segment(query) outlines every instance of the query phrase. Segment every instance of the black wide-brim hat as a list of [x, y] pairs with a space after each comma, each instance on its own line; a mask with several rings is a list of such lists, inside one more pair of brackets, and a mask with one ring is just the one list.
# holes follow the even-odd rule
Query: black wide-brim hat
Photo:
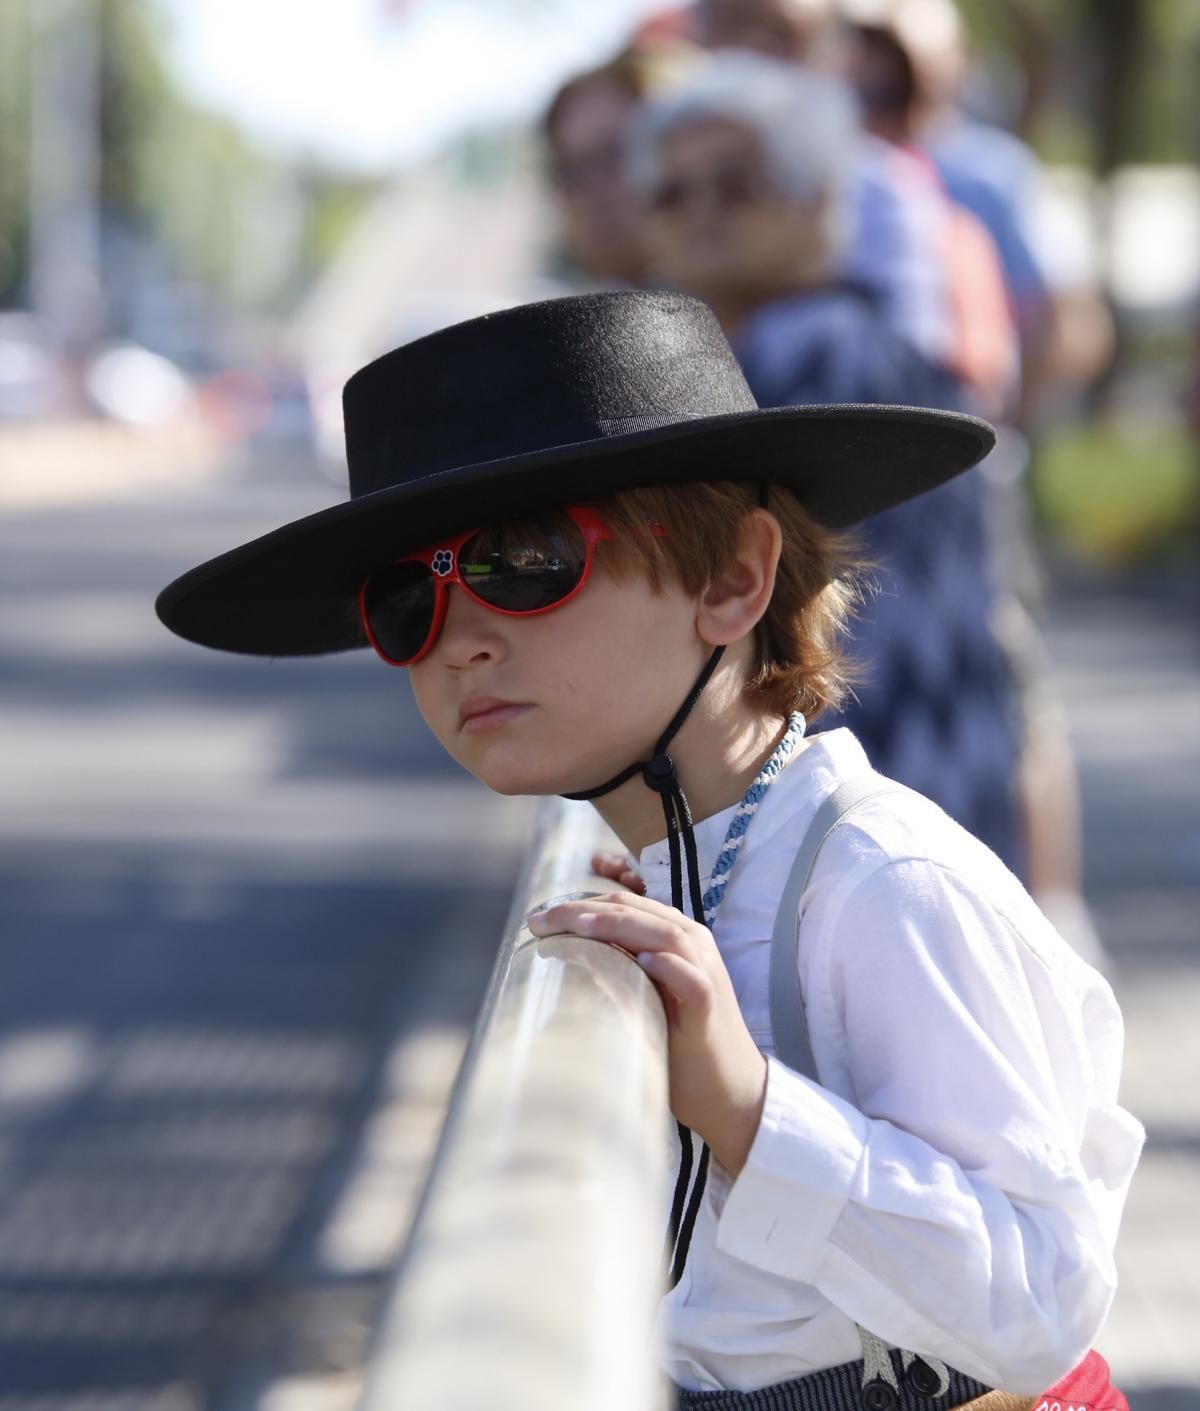
[[356, 612], [360, 583], [387, 562], [458, 532], [570, 503], [594, 501], [637, 486], [737, 480], [786, 485], [819, 523], [842, 529], [939, 484], [976, 463], [994, 444], [990, 425], [965, 415], [901, 407], [844, 405], [759, 409], [711, 309], [699, 300], [670, 293], [625, 291], [562, 298], [516, 307], [445, 328], [386, 354], [352, 375], [343, 394], [351, 500], [295, 521], [186, 572], [158, 596], [157, 614], [173, 632], [205, 646], [272, 656], [324, 653], [368, 645]]

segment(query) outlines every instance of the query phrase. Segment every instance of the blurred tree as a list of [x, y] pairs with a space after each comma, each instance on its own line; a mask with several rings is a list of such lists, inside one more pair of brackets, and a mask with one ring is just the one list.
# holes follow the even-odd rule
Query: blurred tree
[[28, 230], [28, 192], [27, 159], [29, 144], [29, 65], [31, 12], [26, 0], [0, 0], [0, 306], [9, 301], [27, 266]]
[[[77, 0], [93, 9], [99, 38], [99, 103], [95, 118], [99, 143], [99, 195], [104, 221], [133, 232], [159, 249], [163, 263], [232, 302], [276, 303], [293, 296], [307, 266], [326, 248], [330, 229], [344, 224], [345, 212], [364, 199], [364, 184], [329, 172], [294, 173], [288, 163], [255, 147], [235, 124], [188, 101], [176, 89], [165, 57], [170, 37], [166, 15], [150, 0]], [[31, 74], [34, 42], [32, 15], [42, 0], [0, 0], [0, 306], [20, 302], [28, 293]], [[246, 211], [251, 202], [260, 212], [265, 196], [276, 193], [300, 226], [292, 243], [295, 269], [280, 268], [274, 281], [245, 279]], [[38, 13], [40, 31], [53, 33]], [[276, 262], [281, 264], [287, 251], [279, 247]]]
[[1022, 81], [1014, 112], [1016, 128], [1049, 159], [1079, 161], [1102, 173], [1123, 162], [1195, 161], [1200, 123], [1200, 97], [1194, 80], [1200, 56], [1200, 4], [1175, 0], [960, 0], [978, 53], [984, 62], [999, 59], [1018, 71]]

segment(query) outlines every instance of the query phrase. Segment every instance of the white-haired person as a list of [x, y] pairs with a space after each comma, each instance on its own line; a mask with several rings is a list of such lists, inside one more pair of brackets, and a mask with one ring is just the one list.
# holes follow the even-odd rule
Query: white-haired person
[[[945, 219], [945, 201], [917, 160], [893, 144], [874, 140], [863, 144], [850, 177], [849, 194], [857, 218], [843, 254], [844, 275], [872, 291], [895, 330], [932, 363], [954, 368], [958, 358], [958, 341], [952, 293], [938, 246]], [[834, 0], [697, 0], [695, 12], [696, 40], [711, 51], [742, 50], [760, 53], [809, 71], [843, 77], [847, 62], [845, 35]]]
[[865, 48], [858, 16], [870, 12], [873, 27], [903, 7], [918, 35], [945, 29], [947, 13], [955, 14], [951, 0], [697, 0], [697, 30], [701, 41], [714, 50], [744, 49], [849, 80], [863, 106], [868, 128], [881, 139], [867, 144], [856, 177], [855, 198], [862, 218], [846, 259], [846, 273], [878, 292], [898, 329], [928, 357], [948, 368], [969, 389], [973, 409], [996, 419], [1007, 416], [1019, 393], [1019, 346], [1014, 312], [1008, 300], [1001, 258], [991, 231], [949, 191], [926, 150], [882, 117], [894, 100], [897, 76], [890, 66], [876, 64], [872, 28]]
[[[722, 50], [642, 109], [631, 133], [628, 155], [630, 182], [642, 200], [651, 270], [663, 283], [700, 296], [714, 308], [760, 405], [776, 407], [839, 402], [962, 407], [962, 387], [898, 334], [874, 293], [841, 277], [855, 217], [852, 182], [865, 138], [851, 94], [840, 82], [755, 53]], [[981, 484], [972, 471], [911, 506], [901, 506], [867, 520], [861, 532], [879, 584], [854, 630], [852, 653], [864, 664], [855, 702], [821, 725], [848, 724], [863, 742], [874, 766], [930, 796], [1023, 876], [1026, 866], [1017, 792], [1018, 722], [1014, 682], [991, 625], [995, 599], [988, 563]]]

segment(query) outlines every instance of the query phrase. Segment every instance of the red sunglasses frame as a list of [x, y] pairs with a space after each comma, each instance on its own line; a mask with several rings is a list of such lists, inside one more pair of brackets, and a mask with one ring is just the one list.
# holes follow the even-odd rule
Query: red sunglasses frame
[[[530, 617], [545, 614], [565, 605], [580, 593], [591, 575], [597, 542], [613, 539], [615, 535], [599, 514], [585, 506], [565, 506], [564, 511], [583, 534], [586, 550], [584, 568], [578, 583], [563, 597], [544, 607], [522, 610], [503, 609], [486, 600], [473, 591], [459, 572], [458, 555], [460, 548], [480, 530], [476, 527], [438, 542], [416, 553], [403, 556], [391, 563], [420, 562], [430, 569], [435, 591], [433, 620], [425, 641], [416, 655], [402, 659], [393, 658], [382, 649], [369, 622], [366, 609], [366, 593], [374, 575], [369, 576], [360, 586], [358, 600], [360, 621], [371, 645], [382, 660], [391, 666], [411, 666], [421, 661], [432, 649], [443, 627], [448, 607], [448, 587], [455, 583], [466, 595], [489, 610], [505, 616]], [[661, 526], [654, 525], [655, 534], [665, 533]]]

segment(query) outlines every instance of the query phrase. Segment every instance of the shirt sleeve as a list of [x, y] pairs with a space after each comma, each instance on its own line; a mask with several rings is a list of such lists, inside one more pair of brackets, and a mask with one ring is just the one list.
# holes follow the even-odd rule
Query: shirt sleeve
[[773, 1275], [815, 1286], [849, 1317], [896, 1346], [939, 1357], [961, 1371], [1016, 1393], [1036, 1394], [1077, 1364], [1106, 1317], [1116, 1283], [1113, 1252], [1120, 1211], [1143, 1137], [1140, 1125], [1115, 1102], [1122, 1036], [1119, 1012], [1104, 980], [1073, 957], [1060, 973], [958, 874], [932, 861], [908, 860], [877, 868], [807, 931], [823, 958], [807, 967], [806, 1011], [815, 1036], [831, 1034], [843, 1097], [771, 1060], [763, 1116], [745, 1167], [735, 1180], [716, 1167], [711, 1181], [719, 1248]]

